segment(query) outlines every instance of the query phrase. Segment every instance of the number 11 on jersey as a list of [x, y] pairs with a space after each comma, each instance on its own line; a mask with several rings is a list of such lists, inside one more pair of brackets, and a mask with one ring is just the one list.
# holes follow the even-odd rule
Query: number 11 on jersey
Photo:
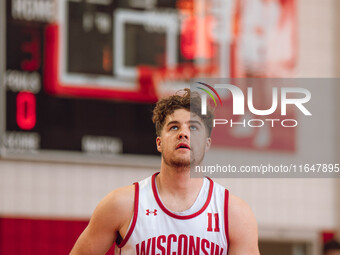
[[[207, 213], [208, 220], [208, 224], [207, 231], [210, 232], [220, 232], [219, 225], [219, 217], [218, 213], [213, 213], [215, 214], [209, 213]], [[212, 225], [213, 218], [213, 214], [214, 216], [214, 229]]]

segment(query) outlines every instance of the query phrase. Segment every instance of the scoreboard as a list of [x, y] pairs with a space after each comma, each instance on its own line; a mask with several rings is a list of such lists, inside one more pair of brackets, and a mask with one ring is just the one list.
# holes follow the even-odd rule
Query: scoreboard
[[[189, 86], [188, 80], [197, 77], [239, 77], [272, 75], [276, 68], [278, 75], [289, 72], [294, 66], [294, 36], [293, 7], [294, 0], [280, 1], [257, 1], [191, 0], [5, 0], [0, 2], [0, 58], [0, 155], [40, 155], [47, 152], [54, 155], [76, 154], [87, 155], [158, 155], [154, 143], [155, 131], [151, 118], [153, 106], [159, 97]], [[269, 48], [268, 43], [271, 35], [279, 36], [281, 26], [286, 40], [278, 40]], [[270, 25], [262, 20], [263, 13], [274, 13]], [[278, 47], [283, 54], [271, 54]], [[253, 15], [242, 17], [254, 9]]]
[[[61, 152], [74, 152], [90, 154], [117, 155], [127, 154], [150, 155], [159, 154], [154, 146], [155, 130], [151, 119], [153, 106], [159, 96], [152, 81], [141, 76], [141, 72], [177, 68], [179, 64], [192, 66], [198, 60], [194, 37], [197, 31], [188, 25], [180, 27], [183, 18], [194, 10], [193, 1], [179, 0], [60, 0], [5, 0], [1, 9], [1, 16], [5, 18], [1, 32], [2, 44], [2, 66], [1, 75], [4, 79], [1, 88], [1, 151], [3, 156], [10, 154], [21, 155], [38, 155], [42, 152], [49, 152], [57, 155]], [[211, 53], [202, 53], [199, 60], [206, 65], [212, 61]], [[180, 83], [176, 88], [183, 88]], [[215, 46], [210, 42], [209, 48]]]

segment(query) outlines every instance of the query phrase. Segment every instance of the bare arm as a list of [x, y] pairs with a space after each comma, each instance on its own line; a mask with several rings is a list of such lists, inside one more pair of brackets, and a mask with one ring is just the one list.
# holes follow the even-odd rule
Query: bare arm
[[254, 215], [251, 210], [249, 206], [242, 200], [230, 194], [229, 207], [229, 234], [230, 246], [228, 252], [229, 255], [259, 255], [258, 242], [258, 233], [257, 224]]
[[85, 255], [89, 254], [94, 255], [105, 254], [116, 240], [119, 234], [124, 237], [126, 233], [130, 221], [133, 214], [134, 204], [134, 186], [132, 185], [111, 192], [99, 203], [94, 212], [87, 227], [79, 237], [70, 254], [73, 255]]

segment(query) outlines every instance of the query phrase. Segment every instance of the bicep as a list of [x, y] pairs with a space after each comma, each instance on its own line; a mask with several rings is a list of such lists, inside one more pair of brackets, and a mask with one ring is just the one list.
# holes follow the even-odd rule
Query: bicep
[[84, 255], [89, 254], [105, 254], [115, 241], [117, 237], [117, 233], [114, 231], [110, 231], [105, 228], [100, 228], [95, 222], [91, 221], [79, 237], [72, 250], [70, 254], [80, 254]]
[[115, 228], [115, 224], [111, 222], [113, 220], [107, 218], [106, 214], [105, 209], [97, 207], [94, 212], [88, 225], [79, 237], [74, 246], [70, 254], [105, 254], [106, 252], [112, 245], [115, 241], [117, 237], [117, 231]]

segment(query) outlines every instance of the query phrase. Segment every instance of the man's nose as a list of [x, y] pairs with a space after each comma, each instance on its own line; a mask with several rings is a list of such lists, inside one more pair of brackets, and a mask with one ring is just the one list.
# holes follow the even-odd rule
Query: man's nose
[[181, 128], [179, 132], [178, 137], [180, 139], [185, 139], [189, 140], [190, 136], [190, 130], [186, 128]]

